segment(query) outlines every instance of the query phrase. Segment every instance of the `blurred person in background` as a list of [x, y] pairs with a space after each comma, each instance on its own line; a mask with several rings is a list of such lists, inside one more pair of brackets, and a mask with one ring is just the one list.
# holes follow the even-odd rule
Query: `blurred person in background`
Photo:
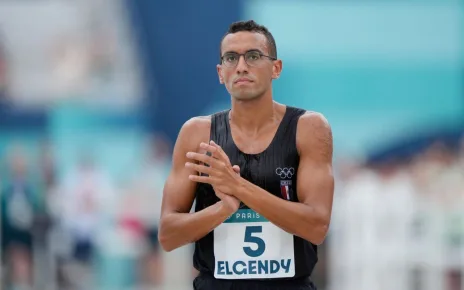
[[8, 290], [25, 289], [32, 289], [33, 285], [32, 265], [33, 235], [32, 231], [37, 210], [37, 199], [34, 186], [31, 181], [28, 171], [28, 166], [25, 153], [17, 146], [9, 157], [9, 175], [0, 194], [1, 204], [2, 252], [3, 260], [6, 265], [6, 280], [3, 287]]
[[53, 254], [53, 250], [51, 247], [50, 238], [51, 231], [53, 228], [53, 215], [54, 213], [50, 203], [52, 201], [56, 188], [56, 172], [53, 148], [50, 142], [46, 141], [41, 143], [38, 152], [38, 168], [37, 177], [39, 180], [39, 185], [38, 187], [40, 194], [38, 213], [34, 227], [35, 244], [37, 250], [35, 256], [37, 261], [33, 264], [36, 265], [35, 274], [37, 278], [35, 282], [36, 287], [41, 288], [46, 288], [53, 284], [50, 278], [54, 276], [52, 264], [50, 258]]
[[59, 218], [65, 235], [70, 238], [70, 251], [66, 268], [66, 274], [73, 284], [84, 285], [89, 285], [94, 277], [92, 274], [98, 239], [101, 238], [102, 226], [108, 218], [109, 207], [114, 203], [115, 191], [109, 178], [105, 172], [98, 167], [95, 160], [90, 156], [86, 154], [79, 159], [76, 170], [70, 172], [57, 192], [60, 211]]
[[[161, 285], [163, 282], [164, 271], [161, 256], [158, 238], [159, 217], [161, 212], [162, 190], [161, 190], [169, 172], [171, 158], [170, 151], [171, 146], [169, 140], [164, 136], [160, 134], [155, 135], [149, 135], [145, 144], [145, 154], [143, 154], [142, 166], [134, 175], [129, 186], [127, 197], [122, 200], [123, 207], [128, 208], [128, 204], [132, 205], [133, 209], [130, 213], [142, 223], [144, 229], [147, 248], [142, 256], [141, 267], [142, 281], [144, 285], [153, 286]], [[123, 210], [128, 214], [128, 209]]]
[[145, 192], [148, 194], [147, 199], [152, 199], [155, 203], [146, 203], [150, 208], [145, 207], [145, 213], [148, 213], [144, 217], [145, 224], [147, 231], [147, 238], [149, 245], [149, 250], [145, 260], [145, 268], [146, 278], [149, 284], [153, 286], [162, 284], [164, 275], [163, 262], [161, 256], [158, 238], [159, 218], [161, 214], [162, 192], [161, 188], [166, 180], [169, 172], [171, 159], [170, 149], [171, 145], [167, 137], [158, 134], [151, 137], [148, 146], [148, 155], [146, 167], [141, 170], [147, 171], [145, 177], [147, 182], [146, 185], [152, 184], [151, 192]]
[[[316, 289], [310, 277], [317, 261], [317, 246], [324, 241], [330, 222], [334, 185], [332, 170], [332, 133], [327, 120], [320, 114], [276, 103], [273, 99], [272, 81], [280, 76], [283, 62], [277, 59], [277, 51], [274, 38], [267, 28], [252, 21], [232, 23], [221, 42], [220, 63], [217, 67], [220, 82], [225, 85], [232, 98], [232, 109], [217, 113], [211, 116], [194, 118], [185, 123], [179, 134], [173, 155], [173, 167], [164, 188], [163, 203], [159, 239], [164, 249], [169, 251], [195, 241], [194, 265], [201, 272], [194, 280], [194, 289], [203, 290], [232, 289]], [[195, 213], [189, 213], [195, 197], [196, 201]]]

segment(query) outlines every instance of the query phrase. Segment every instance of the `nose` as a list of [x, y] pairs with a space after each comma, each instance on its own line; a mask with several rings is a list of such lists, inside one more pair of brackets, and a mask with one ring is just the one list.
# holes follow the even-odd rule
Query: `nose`
[[238, 74], [240, 74], [248, 72], [248, 66], [243, 55], [242, 54], [239, 58], [236, 68], [237, 75]]

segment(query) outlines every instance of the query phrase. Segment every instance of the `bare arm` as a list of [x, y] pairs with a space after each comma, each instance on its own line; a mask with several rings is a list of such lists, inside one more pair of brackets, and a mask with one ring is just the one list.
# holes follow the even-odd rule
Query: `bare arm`
[[201, 211], [194, 213], [189, 213], [195, 198], [195, 194], [196, 182], [189, 181], [189, 175], [197, 173], [193, 170], [185, 167], [187, 160], [186, 153], [190, 151], [198, 152], [198, 145], [202, 142], [208, 142], [210, 127], [210, 120], [203, 118], [193, 118], [184, 124], [179, 134], [173, 153], [172, 169], [164, 186], [159, 233], [159, 240], [161, 245], [165, 251], [170, 251], [187, 244], [198, 240], [206, 235], [223, 222], [232, 212], [221, 201]]
[[331, 128], [326, 120], [322, 115], [315, 113], [300, 116], [297, 133], [297, 145], [300, 155], [300, 164], [298, 170], [298, 182], [297, 187], [299, 202], [290, 202], [272, 195], [263, 189], [241, 178], [238, 187], [232, 191], [234, 195], [248, 206], [265, 217], [270, 221], [286, 231], [301, 237], [315, 244], [320, 244], [324, 241], [329, 226], [332, 208], [334, 185], [334, 180], [332, 170], [332, 152], [333, 148]]

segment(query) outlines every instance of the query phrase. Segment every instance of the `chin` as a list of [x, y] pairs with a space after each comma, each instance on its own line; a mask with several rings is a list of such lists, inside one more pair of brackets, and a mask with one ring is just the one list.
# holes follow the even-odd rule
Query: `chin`
[[262, 94], [259, 94], [255, 92], [237, 92], [235, 93], [231, 93], [232, 98], [236, 100], [245, 101], [249, 101], [254, 100], [260, 98], [261, 95], [262, 97]]

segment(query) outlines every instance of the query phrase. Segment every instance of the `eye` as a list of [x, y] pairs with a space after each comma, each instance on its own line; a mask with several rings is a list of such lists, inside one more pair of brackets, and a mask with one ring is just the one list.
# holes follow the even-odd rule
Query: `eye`
[[250, 54], [249, 52], [247, 56], [248, 60], [254, 61], [259, 60], [261, 56], [260, 55], [258, 52], [251, 52]]
[[237, 60], [237, 56], [235, 55], [229, 54], [231, 55], [226, 55], [224, 56], [224, 60], [227, 62], [235, 62]]

